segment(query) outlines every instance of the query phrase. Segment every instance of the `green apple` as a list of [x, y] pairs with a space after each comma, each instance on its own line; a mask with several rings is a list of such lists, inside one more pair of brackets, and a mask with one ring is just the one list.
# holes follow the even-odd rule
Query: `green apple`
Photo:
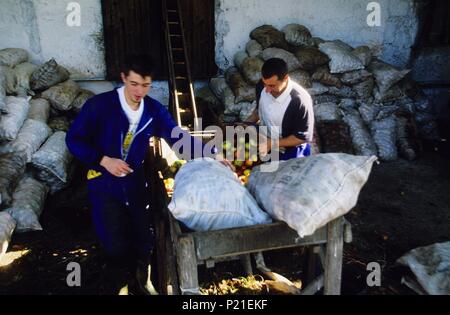
[[236, 160], [232, 163], [237, 167], [242, 167], [243, 163], [243, 161], [237, 160]]
[[228, 141], [224, 141], [223, 144], [223, 149], [227, 150], [231, 149], [232, 146], [230, 142]]

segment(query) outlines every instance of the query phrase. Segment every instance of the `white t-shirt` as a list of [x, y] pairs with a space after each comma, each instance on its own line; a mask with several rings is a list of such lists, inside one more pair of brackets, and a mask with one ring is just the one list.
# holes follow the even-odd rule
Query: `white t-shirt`
[[[268, 137], [275, 139], [286, 137], [292, 134], [310, 143], [313, 139], [314, 121], [313, 104], [312, 99], [308, 92], [298, 84], [290, 79], [288, 79], [287, 87], [279, 97], [275, 98], [271, 94], [266, 92], [265, 88], [261, 88], [258, 111], [262, 126], [268, 127]], [[290, 107], [294, 104], [299, 107]]]
[[286, 110], [290, 103], [291, 99], [290, 93], [291, 93], [293, 87], [293, 83], [289, 78], [287, 87], [283, 93], [279, 97], [275, 98], [271, 93], [267, 93], [265, 89], [262, 90], [259, 106], [259, 116], [261, 120], [263, 126], [269, 126], [268, 132], [269, 132], [268, 136], [273, 139], [280, 139], [282, 132], [282, 123]]
[[131, 141], [135, 134], [137, 130], [137, 128], [142, 116], [144, 107], [144, 100], [142, 99], [139, 106], [137, 110], [133, 110], [126, 101], [125, 92], [125, 87], [120, 87], [117, 91], [119, 95], [121, 106], [127, 117], [129, 121], [129, 129], [126, 136], [125, 135], [124, 141], [122, 147], [122, 151], [124, 159], [126, 159]]

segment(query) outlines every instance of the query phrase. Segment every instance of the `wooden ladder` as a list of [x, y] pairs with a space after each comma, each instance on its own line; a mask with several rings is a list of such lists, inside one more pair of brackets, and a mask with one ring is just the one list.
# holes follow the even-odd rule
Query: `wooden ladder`
[[198, 115], [193, 86], [191, 78], [189, 61], [187, 55], [183, 24], [180, 8], [179, 0], [162, 0], [162, 6], [165, 29], [166, 45], [168, 61], [169, 77], [170, 103], [169, 107], [172, 114], [175, 118], [179, 126], [188, 131], [193, 131], [198, 123]]

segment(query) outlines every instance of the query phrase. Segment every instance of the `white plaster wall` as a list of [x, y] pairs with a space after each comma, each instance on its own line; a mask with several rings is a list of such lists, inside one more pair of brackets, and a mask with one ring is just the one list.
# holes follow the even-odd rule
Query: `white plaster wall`
[[216, 0], [216, 62], [221, 69], [227, 68], [233, 61], [234, 54], [240, 50], [245, 49], [245, 45], [249, 39], [250, 32], [255, 28], [264, 24], [269, 24], [281, 30], [286, 25], [292, 23], [302, 24], [309, 28], [313, 36], [329, 40], [339, 39], [353, 46], [362, 45], [377, 46], [382, 59], [395, 65], [403, 67], [407, 64], [410, 54], [410, 48], [413, 44], [417, 33], [418, 22], [412, 0], [377, 0], [381, 7], [381, 27], [368, 27], [366, 18], [371, 11], [367, 11], [367, 5], [372, 1], [357, 0]]
[[[379, 0], [381, 7], [381, 27], [369, 27], [365, 21], [369, 12], [365, 9], [370, 1], [362, 0], [216, 0], [216, 62], [220, 68], [224, 69], [228, 67], [236, 52], [245, 48], [251, 30], [263, 24], [271, 24], [280, 29], [285, 25], [291, 23], [299, 23], [309, 27], [313, 35], [331, 40], [340, 39], [354, 46], [364, 44], [381, 47], [381, 58], [400, 67], [405, 66], [409, 58], [410, 48], [414, 41], [417, 31], [417, 20], [412, 0]], [[27, 49], [33, 62], [41, 63], [53, 57], [60, 63], [69, 69], [74, 79], [84, 79], [105, 78], [104, 49], [100, 0], [0, 0], [0, 49], [8, 47], [17, 47]], [[66, 22], [68, 3], [73, 1], [81, 5], [81, 27], [69, 27]]]
[[[39, 64], [53, 58], [68, 69], [72, 74], [72, 78], [104, 78], [105, 70], [102, 21], [100, 0], [77, 0], [73, 1], [65, 0], [0, 0], [0, 49], [10, 47], [24, 48], [29, 51], [31, 60]], [[71, 2], [77, 2], [81, 8], [81, 26], [71, 27], [67, 25], [66, 20], [68, 14], [67, 5]]]

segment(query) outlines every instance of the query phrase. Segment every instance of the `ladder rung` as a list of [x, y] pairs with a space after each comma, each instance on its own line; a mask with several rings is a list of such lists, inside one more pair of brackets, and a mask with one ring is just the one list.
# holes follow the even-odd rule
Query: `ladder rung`
[[191, 83], [188, 74], [186, 55], [186, 49], [183, 38], [183, 29], [179, 29], [182, 25], [181, 13], [178, 7], [178, 0], [167, 1], [164, 15], [166, 18], [166, 35], [168, 38], [167, 44], [168, 53], [171, 57], [169, 64], [171, 68], [172, 94], [174, 98], [172, 111], [177, 112], [179, 120], [178, 122], [182, 128], [188, 131], [193, 128], [193, 126], [197, 113], [194, 100], [190, 88]]

